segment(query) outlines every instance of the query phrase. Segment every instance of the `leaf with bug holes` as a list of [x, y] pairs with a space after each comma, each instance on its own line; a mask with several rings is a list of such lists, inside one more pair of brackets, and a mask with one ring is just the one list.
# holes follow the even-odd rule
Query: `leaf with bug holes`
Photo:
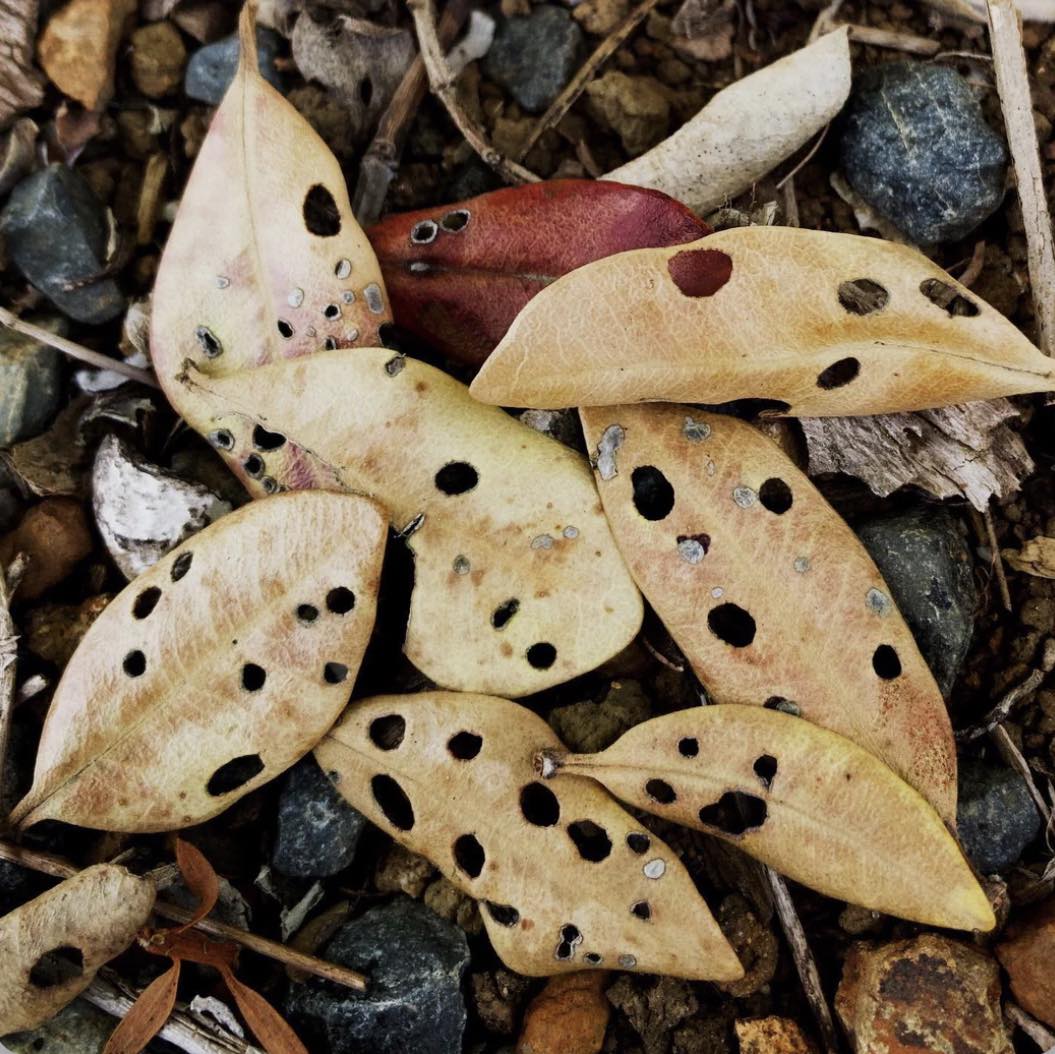
[[[844, 737], [784, 713], [733, 704], [685, 709], [635, 726], [602, 753], [590, 755], [546, 755], [546, 771], [593, 778], [627, 803], [668, 819], [724, 838], [784, 874], [827, 895], [927, 925], [988, 931], [996, 925], [992, 909], [961, 851], [933, 807], [880, 761]], [[562, 780], [549, 784], [559, 792]]]
[[378, 508], [362, 497], [303, 491], [250, 504], [221, 519], [181, 545], [126, 587], [94, 622], [68, 664], [51, 703], [40, 742], [32, 788], [11, 815], [24, 828], [47, 818], [113, 831], [166, 831], [202, 822], [286, 769], [316, 744], [345, 705], [373, 625], [387, 527]]
[[804, 416], [872, 414], [914, 410], [1055, 388], [1055, 367], [1010, 322], [914, 249], [869, 238], [780, 227], [746, 227], [722, 231], [685, 247], [630, 251], [589, 264], [555, 281], [524, 308], [474, 381], [472, 395], [491, 404], [547, 408], [655, 401], [718, 403], [747, 398], [774, 400], [789, 414]]
[[502, 189], [459, 203], [389, 216], [367, 232], [380, 262], [394, 313], [402, 326], [426, 340], [449, 358], [478, 367], [501, 340], [518, 312], [535, 294], [563, 274], [592, 261], [629, 249], [679, 244], [697, 240], [710, 230], [681, 203], [657, 191], [592, 180], [562, 179]]
[[50, 1018], [88, 987], [100, 967], [126, 949], [147, 920], [154, 903], [156, 889], [150, 880], [134, 876], [122, 867], [104, 864], [87, 868], [0, 919], [0, 1035], [34, 1028]]
[[[210, 377], [189, 367], [183, 378], [203, 416], [196, 422], [231, 460], [243, 459], [248, 471], [279, 480], [328, 479], [332, 489], [364, 493], [383, 503], [414, 555], [414, 581], [405, 652], [426, 675], [443, 687], [520, 697], [593, 670], [629, 643], [642, 621], [642, 602], [612, 537], [585, 460], [562, 444], [471, 398], [465, 386], [435, 368], [383, 349], [342, 349], [263, 367], [238, 377]], [[267, 406], [266, 427], [283, 442], [261, 450], [256, 408]], [[354, 398], [333, 400], [334, 392], [354, 392]]]
[[624, 968], [696, 979], [732, 980], [744, 972], [674, 851], [645, 829], [590, 780], [568, 780], [553, 788], [539, 781], [533, 758], [538, 749], [563, 750], [558, 739], [542, 719], [524, 707], [495, 697], [429, 691], [423, 694], [382, 696], [355, 703], [316, 749], [315, 757], [346, 800], [404, 845], [430, 859], [457, 886], [483, 903], [482, 917], [496, 951], [509, 968], [526, 975], [540, 976], [590, 968]]
[[687, 407], [650, 405], [583, 409], [581, 416], [606, 514], [636, 582], [717, 702], [764, 705], [793, 711], [848, 738], [879, 757], [927, 798], [945, 820], [956, 822], [956, 754], [948, 715], [941, 695], [876, 566], [854, 534], [779, 447], [744, 421]]

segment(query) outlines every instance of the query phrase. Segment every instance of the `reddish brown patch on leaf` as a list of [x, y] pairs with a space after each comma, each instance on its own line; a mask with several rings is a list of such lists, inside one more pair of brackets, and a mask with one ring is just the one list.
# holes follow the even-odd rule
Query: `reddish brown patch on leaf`
[[668, 261], [668, 271], [673, 281], [684, 295], [692, 297], [712, 296], [726, 284], [732, 275], [733, 265], [732, 258], [721, 250], [699, 249], [679, 252]]

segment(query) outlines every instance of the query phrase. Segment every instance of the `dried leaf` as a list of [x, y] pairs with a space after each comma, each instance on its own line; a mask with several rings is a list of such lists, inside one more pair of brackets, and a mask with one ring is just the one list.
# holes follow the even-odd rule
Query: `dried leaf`
[[202, 852], [190, 842], [178, 837], [175, 840], [177, 862], [184, 882], [187, 888], [198, 900], [198, 905], [190, 919], [177, 929], [184, 931], [208, 915], [213, 909], [220, 895], [220, 885], [219, 878], [212, 866]]
[[956, 842], [931, 806], [876, 758], [843, 737], [784, 713], [752, 707], [720, 705], [678, 711], [637, 725], [601, 754], [549, 758], [558, 771], [592, 778], [635, 807], [731, 841], [780, 872], [827, 895], [928, 925], [989, 931], [996, 925], [992, 909]]
[[[983, 23], [987, 22], [987, 11], [986, 0], [926, 0], [929, 5], [956, 16], [968, 18]], [[1015, 0], [1015, 5], [1024, 20], [1035, 20], [1045, 22], [1055, 21], [1055, 5], [1049, 0]]]
[[378, 256], [395, 314], [402, 325], [454, 360], [479, 367], [502, 338], [517, 314], [533, 296], [563, 274], [585, 264], [627, 249], [675, 245], [698, 239], [709, 229], [682, 205], [654, 191], [601, 182], [566, 179], [503, 189], [455, 204], [389, 216], [368, 232]]
[[16, 115], [40, 104], [43, 96], [43, 78], [33, 65], [33, 46], [37, 30], [38, 0], [0, 0], [0, 38], [4, 42], [0, 52], [0, 128], [6, 127]]
[[162, 1028], [174, 1009], [180, 975], [180, 960], [174, 960], [170, 968], [144, 989], [108, 1039], [102, 1054], [139, 1054]]
[[1002, 551], [1003, 558], [1012, 569], [1041, 578], [1055, 578], [1055, 539], [1042, 536], [1038, 536], [1026, 541], [1018, 551], [1007, 549]]
[[49, 711], [39, 747], [33, 787], [11, 816], [24, 827], [48, 818], [105, 830], [166, 831], [204, 821], [291, 765], [320, 739], [345, 704], [372, 627], [385, 537], [384, 519], [372, 503], [350, 496], [305, 492], [253, 503], [225, 517], [166, 556], [123, 591], [91, 626], [64, 672]]
[[532, 977], [588, 968], [629, 968], [697, 979], [736, 979], [743, 971], [673, 850], [647, 832], [590, 780], [565, 780], [554, 790], [540, 782], [532, 764], [538, 749], [563, 749], [544, 720], [525, 708], [494, 697], [431, 692], [408, 696], [383, 696], [356, 703], [316, 749], [316, 759], [348, 801], [405, 846], [430, 858], [456, 886], [484, 903], [483, 920], [496, 951], [509, 968]]
[[715, 403], [746, 398], [777, 400], [794, 416], [837, 416], [918, 410], [999, 396], [1051, 390], [1055, 385], [1053, 365], [1005, 318], [921, 254], [905, 247], [859, 236], [777, 227], [742, 227], [718, 232], [690, 246], [625, 252], [573, 271], [539, 294], [523, 310], [473, 383], [472, 394], [486, 403], [547, 408], [658, 400]]
[[808, 141], [836, 116], [849, 94], [851, 75], [848, 30], [845, 26], [733, 84], [716, 94], [695, 117], [650, 151], [605, 175], [607, 179], [663, 191], [702, 215], [744, 191]]
[[263, 996], [237, 979], [228, 968], [222, 971], [224, 981], [250, 1029], [269, 1054], [307, 1054], [307, 1050], [289, 1025]]
[[34, 1028], [54, 1015], [89, 985], [98, 968], [127, 948], [146, 921], [154, 904], [155, 888], [150, 880], [134, 876], [121, 867], [103, 864], [88, 868], [0, 919], [0, 1035]]
[[879, 572], [856, 536], [780, 449], [745, 422], [684, 407], [624, 406], [581, 410], [588, 448], [596, 453], [598, 485], [606, 513], [637, 583], [716, 701], [785, 708], [846, 737], [877, 756], [930, 801], [945, 820], [956, 822], [956, 754], [949, 720], [941, 694]]

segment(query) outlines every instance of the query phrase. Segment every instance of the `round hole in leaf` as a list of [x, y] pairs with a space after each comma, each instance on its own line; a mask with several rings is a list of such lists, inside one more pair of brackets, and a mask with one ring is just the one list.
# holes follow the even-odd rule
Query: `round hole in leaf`
[[444, 231], [451, 233], [456, 233], [462, 231], [470, 221], [471, 215], [468, 209], [456, 209], [448, 212], [441, 218], [440, 225]]
[[243, 666], [241, 678], [243, 688], [248, 691], [255, 692], [263, 688], [266, 681], [266, 671], [260, 665], [253, 663], [247, 663]]
[[332, 613], [342, 615], [351, 611], [355, 605], [355, 597], [353, 591], [342, 586], [333, 588], [327, 593], [326, 602], [327, 609]]
[[60, 945], [46, 952], [36, 960], [29, 973], [29, 981], [34, 987], [44, 989], [66, 984], [82, 976], [84, 968], [84, 958], [81, 949], [71, 945]]
[[591, 820], [585, 819], [575, 821], [569, 824], [567, 830], [581, 857], [585, 860], [592, 862], [601, 862], [611, 854], [612, 844], [606, 831], [599, 825]]
[[452, 849], [456, 863], [459, 868], [472, 878], [477, 878], [482, 871], [486, 860], [486, 855], [483, 847], [474, 834], [463, 834], [457, 838]]
[[207, 358], [215, 358], [222, 354], [223, 349], [221, 343], [208, 327], [202, 326], [198, 326], [195, 332], [195, 336], [202, 350]]
[[263, 459], [256, 453], [250, 455], [243, 461], [243, 467], [246, 473], [252, 478], [257, 478], [263, 473], [265, 466]]
[[935, 305], [943, 309], [951, 317], [973, 317], [979, 315], [979, 307], [967, 297], [957, 291], [954, 287], [939, 279], [933, 278], [922, 281], [920, 288], [920, 292]]
[[766, 821], [768, 810], [765, 801], [756, 796], [737, 791], [724, 792], [719, 801], [700, 809], [698, 814], [701, 823], [715, 828], [730, 836], [737, 836], [753, 828], [759, 827]]
[[753, 764], [753, 770], [765, 787], [769, 787], [778, 770], [778, 763], [776, 758], [768, 754], [763, 754], [758, 757]]
[[664, 519], [672, 510], [675, 499], [673, 488], [662, 472], [654, 466], [639, 466], [632, 471], [631, 478], [634, 505], [640, 515], [649, 521], [658, 521]]
[[309, 232], [320, 237], [332, 237], [339, 234], [342, 226], [340, 212], [333, 194], [323, 184], [314, 184], [308, 191], [304, 199], [302, 210], [305, 225]]
[[574, 951], [573, 947], [569, 942], [561, 941], [556, 949], [555, 956], [558, 960], [564, 960], [572, 958]]
[[231, 450], [235, 444], [235, 440], [233, 435], [228, 429], [218, 429], [208, 434], [207, 438], [210, 443], [219, 449], [226, 450]]
[[371, 780], [371, 791], [376, 803], [390, 824], [398, 830], [408, 831], [413, 828], [415, 820], [412, 804], [403, 789], [396, 780], [385, 774], [377, 774]]
[[849, 313], [863, 316], [883, 309], [889, 301], [889, 291], [879, 283], [867, 278], [860, 278], [841, 283], [838, 288], [837, 293], [840, 304]]
[[660, 804], [671, 804], [676, 800], [677, 796], [672, 786], [667, 782], [658, 778], [651, 778], [646, 782], [645, 787], [646, 793], [655, 801]]
[[193, 553], [188, 551], [180, 554], [174, 561], [170, 572], [170, 576], [173, 582], [181, 580], [189, 571], [191, 567], [193, 559]]
[[514, 598], [510, 598], [497, 607], [492, 614], [491, 619], [492, 626], [497, 630], [502, 630], [518, 611], [520, 604], [518, 599]]
[[857, 377], [860, 371], [860, 363], [855, 357], [848, 357], [837, 361], [821, 372], [817, 378], [817, 386], [825, 390], [831, 390], [847, 385]]
[[415, 224], [412, 228], [410, 234], [410, 239], [412, 243], [417, 245], [424, 244], [428, 244], [435, 240], [439, 229], [437, 224], [432, 220], [423, 220]]
[[764, 708], [779, 711], [795, 717], [801, 716], [801, 709], [797, 703], [780, 696], [771, 696], [764, 701]]
[[369, 737], [373, 744], [380, 749], [387, 751], [397, 749], [402, 743], [405, 737], [406, 723], [404, 718], [396, 713], [379, 717], [373, 720], [369, 727]]
[[143, 652], [137, 649], [129, 652], [125, 657], [122, 664], [122, 668], [127, 675], [131, 677], [139, 677], [145, 672], [146, 666], [146, 660]]
[[284, 445], [286, 441], [286, 437], [279, 433], [269, 431], [261, 426], [256, 424], [253, 431], [253, 443], [257, 448], [265, 451], [269, 451], [277, 449]]
[[334, 320], [340, 317], [341, 312], [340, 307], [336, 304], [332, 303], [324, 306], [323, 313], [324, 317], [330, 320]]
[[638, 855], [642, 855], [649, 851], [651, 843], [649, 836], [645, 834], [637, 832], [627, 833], [626, 842], [631, 851]]
[[721, 640], [733, 647], [747, 647], [753, 642], [756, 632], [756, 624], [754, 618], [746, 611], [734, 603], [726, 603], [713, 608], [708, 614], [708, 625], [712, 633]]
[[685, 757], [696, 757], [699, 752], [699, 748], [698, 739], [691, 737], [685, 737], [679, 740], [678, 747], [679, 753]]
[[534, 669], [549, 669], [555, 662], [557, 655], [556, 649], [550, 642], [538, 642], [530, 646], [527, 652], [527, 660]]
[[455, 759], [465, 761], [474, 759], [479, 753], [482, 747], [482, 736], [466, 731], [460, 731], [450, 738], [447, 745], [448, 750]]
[[327, 662], [324, 667], [323, 677], [327, 684], [334, 685], [341, 683], [347, 678], [349, 672], [348, 667], [344, 664], [336, 662]]
[[582, 934], [578, 927], [572, 924], [566, 924], [561, 927], [561, 940], [573, 945], [579, 944], [582, 940]]
[[878, 676], [886, 681], [897, 678], [902, 673], [902, 666], [896, 650], [888, 644], [883, 644], [876, 648], [872, 658], [873, 669]]
[[493, 920], [500, 925], [508, 927], [516, 926], [520, 919], [520, 913], [515, 907], [486, 901], [484, 907]]
[[151, 614], [162, 596], [162, 591], [157, 586], [152, 586], [143, 590], [137, 597], [133, 606], [133, 614], [136, 619], [145, 619]]
[[584, 962], [592, 966], [600, 965], [603, 961], [602, 955], [595, 952], [589, 952], [584, 954], [583, 958]]
[[468, 462], [460, 461], [453, 461], [444, 465], [435, 475], [435, 485], [442, 493], [452, 496], [460, 495], [472, 489], [477, 485], [479, 478], [477, 470]]
[[532, 782], [521, 789], [519, 801], [522, 814], [527, 821], [535, 826], [544, 827], [554, 826], [560, 819], [560, 806], [558, 798], [550, 788], [539, 782]]
[[776, 477], [772, 477], [764, 481], [758, 491], [758, 498], [763, 507], [777, 515], [781, 515], [789, 510], [793, 503], [793, 496], [790, 488], [786, 482]]
[[632, 905], [631, 912], [635, 917], [643, 921], [649, 921], [651, 918], [651, 911], [650, 904], [646, 901], [639, 901]]
[[315, 621], [319, 615], [319, 610], [313, 605], [305, 603], [297, 606], [296, 613], [298, 620], [304, 623], [309, 624]]
[[291, 323], [284, 319], [279, 319], [276, 324], [279, 333], [283, 339], [291, 339], [294, 334], [294, 329]]
[[209, 779], [206, 790], [212, 796], [219, 796], [237, 789], [257, 776], [264, 770], [265, 766], [259, 754], [250, 754], [234, 758], [218, 768]]

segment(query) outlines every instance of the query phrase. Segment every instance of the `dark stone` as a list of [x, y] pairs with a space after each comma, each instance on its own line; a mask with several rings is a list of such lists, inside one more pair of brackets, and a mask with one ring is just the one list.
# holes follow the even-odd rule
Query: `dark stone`
[[0, 232], [6, 239], [11, 259], [27, 280], [42, 292], [65, 314], [83, 323], [100, 324], [114, 318], [124, 309], [125, 299], [112, 278], [96, 278], [106, 269], [111, 230], [106, 210], [84, 179], [76, 172], [61, 164], [53, 164], [28, 177], [16, 187], [0, 217]]
[[[219, 104], [234, 77], [239, 61], [240, 47], [237, 33], [200, 48], [190, 57], [185, 74], [184, 90], [189, 97], [213, 105]], [[264, 27], [258, 27], [256, 31], [259, 70], [262, 76], [279, 91], [284, 91], [284, 83], [275, 66], [281, 39], [277, 33]]]
[[1003, 138], [986, 123], [979, 104], [966, 81], [950, 67], [899, 61], [874, 67], [858, 75], [844, 113], [840, 145], [841, 163], [851, 187], [916, 243], [926, 245], [964, 238], [999, 206], [1004, 194], [1008, 154]]
[[[58, 411], [62, 397], [63, 357], [58, 351], [12, 330], [0, 330], [0, 448], [36, 435], [45, 430]], [[52, 332], [65, 332], [64, 323], [60, 320], [42, 322]]]
[[470, 960], [465, 934], [418, 902], [401, 896], [385, 906], [374, 909], [343, 926], [325, 949], [324, 958], [367, 974], [371, 982], [364, 994], [314, 980], [292, 986], [285, 1008], [308, 1047], [319, 1054], [407, 1054], [460, 1054], [467, 1013], [460, 983]]
[[1017, 862], [1025, 848], [1041, 832], [1042, 820], [1024, 780], [1013, 768], [968, 758], [959, 760], [959, 777], [958, 831], [964, 850], [978, 871], [984, 875], [1002, 872]]
[[529, 16], [500, 19], [492, 45], [484, 61], [484, 72], [488, 78], [508, 90], [519, 105], [528, 112], [541, 112], [551, 103], [565, 86], [575, 71], [583, 36], [582, 30], [565, 9], [544, 4], [535, 7]]
[[365, 818], [339, 795], [312, 755], [308, 755], [289, 772], [279, 797], [276, 839], [272, 855], [272, 863], [275, 869], [287, 875], [298, 877], [329, 877], [339, 872], [352, 864], [360, 836], [366, 824]]
[[969, 549], [957, 528], [956, 518], [944, 508], [923, 506], [866, 522], [858, 527], [857, 533], [887, 582], [895, 603], [908, 624], [943, 694], [948, 697], [970, 645], [978, 599]]

